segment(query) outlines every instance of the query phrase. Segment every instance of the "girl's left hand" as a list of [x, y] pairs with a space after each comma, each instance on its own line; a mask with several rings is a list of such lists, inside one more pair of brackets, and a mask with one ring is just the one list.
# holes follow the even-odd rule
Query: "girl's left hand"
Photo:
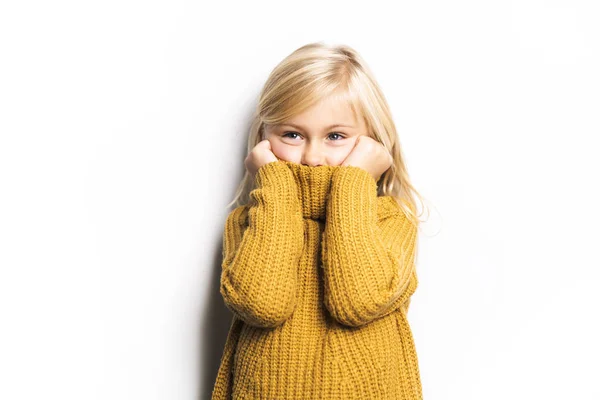
[[345, 159], [341, 165], [344, 166], [354, 166], [362, 168], [371, 174], [375, 180], [377, 182], [382, 174], [389, 169], [393, 162], [393, 157], [382, 144], [367, 136], [362, 135], [357, 137], [355, 145], [351, 152]]

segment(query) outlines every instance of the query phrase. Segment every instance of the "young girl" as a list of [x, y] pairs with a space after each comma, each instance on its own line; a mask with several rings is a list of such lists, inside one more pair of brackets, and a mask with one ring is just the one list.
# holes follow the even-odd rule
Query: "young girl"
[[418, 218], [413, 194], [423, 199], [410, 183], [389, 107], [371, 72], [356, 51], [349, 47], [312, 43], [299, 48], [281, 62], [272, 72], [263, 88], [249, 138], [245, 177], [236, 196], [238, 205], [227, 217], [223, 239], [223, 258], [220, 291], [228, 308], [234, 314], [212, 395], [212, 399], [423, 399], [416, 349], [407, 315], [410, 299], [418, 284], [415, 265]]

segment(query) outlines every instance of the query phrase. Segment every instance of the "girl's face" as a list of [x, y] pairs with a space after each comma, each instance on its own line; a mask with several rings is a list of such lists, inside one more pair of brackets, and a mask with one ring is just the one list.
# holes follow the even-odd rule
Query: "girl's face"
[[269, 140], [274, 154], [280, 159], [310, 166], [318, 166], [322, 165], [335, 166], [340, 166], [354, 147], [357, 137], [367, 134], [365, 124], [362, 118], [356, 119], [350, 107], [329, 97], [302, 113], [278, 125], [265, 125], [265, 139]]

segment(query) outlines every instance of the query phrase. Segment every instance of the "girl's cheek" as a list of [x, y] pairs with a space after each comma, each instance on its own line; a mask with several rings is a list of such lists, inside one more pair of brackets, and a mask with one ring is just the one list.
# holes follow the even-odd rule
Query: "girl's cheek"
[[331, 164], [334, 165], [341, 165], [351, 152], [353, 148], [353, 145], [347, 145], [349, 146], [344, 146], [339, 148], [335, 153], [331, 158]]
[[345, 154], [339, 154], [339, 153], [330, 158], [329, 164], [333, 166], [337, 166], [341, 165], [344, 160], [345, 160], [346, 156]]
[[281, 159], [288, 161], [294, 161], [294, 152], [290, 148], [292, 147], [275, 140], [270, 140], [271, 145], [271, 149], [275, 156]]

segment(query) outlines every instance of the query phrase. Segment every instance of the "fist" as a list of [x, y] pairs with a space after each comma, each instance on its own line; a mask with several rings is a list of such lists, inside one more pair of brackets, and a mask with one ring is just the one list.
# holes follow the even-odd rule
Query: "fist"
[[369, 172], [376, 182], [377, 182], [382, 174], [390, 168], [393, 162], [393, 157], [382, 144], [367, 136], [362, 135], [357, 137], [355, 145], [350, 153], [343, 161], [342, 166], [354, 166], [359, 167]]
[[244, 162], [246, 169], [253, 178], [256, 173], [260, 167], [270, 162], [277, 161], [279, 160], [272, 151], [270, 142], [267, 138], [258, 143], [251, 151], [247, 156]]

